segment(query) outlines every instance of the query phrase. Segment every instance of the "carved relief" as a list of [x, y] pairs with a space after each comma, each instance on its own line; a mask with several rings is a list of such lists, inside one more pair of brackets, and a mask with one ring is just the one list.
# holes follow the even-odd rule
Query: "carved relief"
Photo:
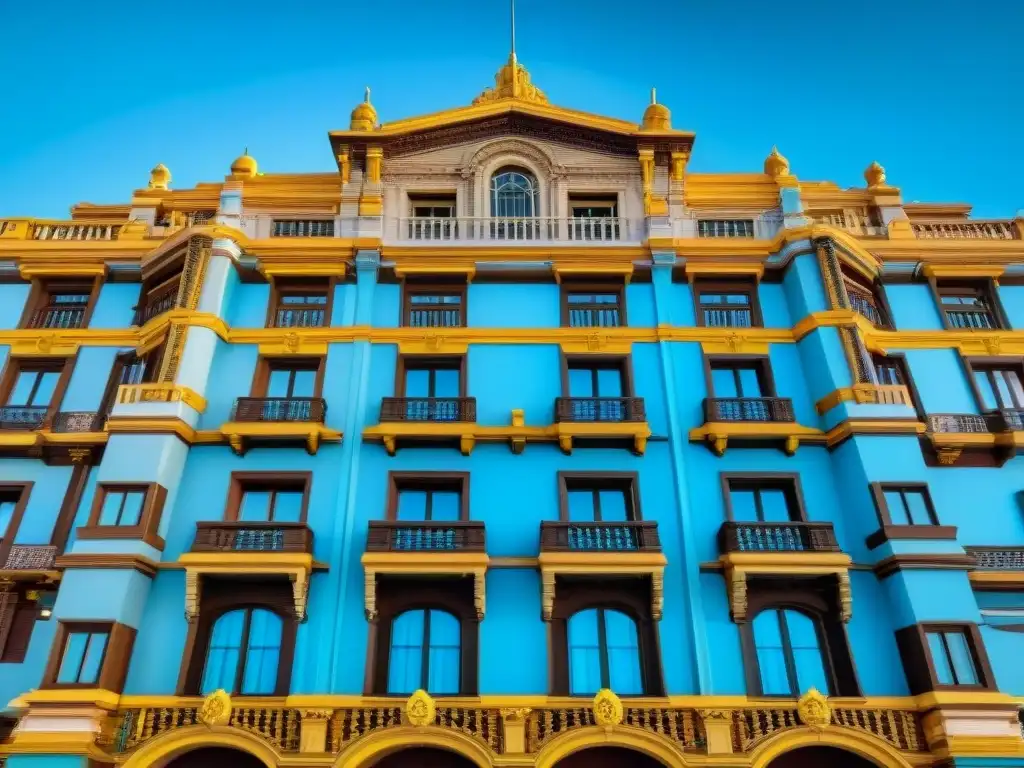
[[730, 591], [730, 606], [732, 617], [735, 622], [740, 622], [745, 621], [747, 610], [747, 585], [745, 573], [740, 570], [734, 569], [729, 573]]
[[377, 620], [378, 614], [376, 604], [376, 575], [373, 570], [367, 569], [364, 575], [364, 608], [366, 617], [368, 621], [372, 622]]
[[602, 689], [594, 696], [593, 705], [594, 717], [597, 725], [607, 728], [615, 727], [623, 722], [624, 712], [621, 700], [610, 689]]
[[414, 692], [407, 701], [405, 707], [405, 715], [409, 724], [415, 727], [425, 727], [434, 723], [436, 715], [436, 705], [433, 700], [423, 689]]
[[837, 574], [838, 597], [841, 617], [844, 622], [849, 622], [852, 617], [852, 595], [848, 571], [842, 571]]
[[230, 721], [232, 708], [231, 699], [225, 690], [219, 689], [206, 696], [198, 713], [198, 719], [208, 727], [225, 726]]
[[652, 602], [652, 618], [656, 621], [660, 621], [662, 617], [663, 611], [664, 597], [663, 593], [664, 587], [664, 574], [660, 570], [651, 574]]
[[542, 615], [544, 621], [550, 621], [552, 617], [555, 594], [555, 573], [550, 571], [542, 571]]
[[199, 573], [193, 570], [186, 570], [185, 599], [185, 615], [187, 622], [192, 623], [199, 615], [200, 586]]
[[801, 722], [817, 731], [822, 731], [828, 726], [831, 720], [831, 710], [826, 697], [812, 687], [798, 702], [797, 711]]

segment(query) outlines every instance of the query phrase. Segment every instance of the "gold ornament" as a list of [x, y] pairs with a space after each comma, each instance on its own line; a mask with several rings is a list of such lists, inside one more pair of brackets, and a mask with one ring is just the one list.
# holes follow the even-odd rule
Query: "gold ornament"
[[230, 696], [224, 689], [218, 689], [207, 696], [200, 707], [198, 718], [202, 723], [209, 727], [222, 726], [227, 725], [230, 720], [232, 708]]
[[424, 690], [418, 689], [407, 699], [405, 710], [406, 718], [409, 724], [416, 727], [422, 727], [435, 724], [436, 706], [432, 698]]
[[593, 707], [596, 724], [600, 726], [607, 727], [618, 725], [622, 722], [624, 714], [623, 706], [620, 699], [610, 690], [606, 688], [598, 691], [593, 700]]
[[864, 172], [864, 177], [869, 188], [883, 187], [887, 186], [886, 181], [886, 173], [884, 168], [875, 160]]
[[797, 709], [800, 720], [809, 727], [817, 731], [823, 731], [831, 722], [831, 710], [826, 697], [815, 688], [811, 688], [799, 699]]
[[773, 178], [777, 178], [782, 175], [788, 175], [790, 172], [789, 160], [779, 153], [777, 146], [773, 146], [772, 151], [766, 159], [764, 163], [764, 173]]

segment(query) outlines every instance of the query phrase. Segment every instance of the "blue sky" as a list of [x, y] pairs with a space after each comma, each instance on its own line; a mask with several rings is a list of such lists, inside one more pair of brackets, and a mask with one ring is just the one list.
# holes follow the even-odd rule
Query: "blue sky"
[[[0, 215], [65, 216], [73, 202], [126, 202], [158, 161], [170, 167], [175, 188], [221, 179], [246, 145], [264, 172], [325, 171], [334, 167], [325, 132], [348, 126], [349, 113], [369, 84], [382, 121], [463, 105], [489, 84], [508, 52], [508, 0], [377, 0], [373, 3], [239, 0], [173, 4], [54, 0], [47, 3], [7, 2], [0, 58]], [[673, 126], [697, 132], [691, 171], [756, 171], [776, 143], [800, 178], [862, 186], [862, 171], [873, 159], [881, 162], [907, 201], [971, 202], [978, 217], [1008, 217], [1024, 207], [1024, 44], [1024, 0], [875, 0], [844, 4], [833, 0], [665, 0], [642, 3], [517, 0], [518, 53], [537, 83], [556, 104], [639, 121], [652, 84], [672, 111]]]

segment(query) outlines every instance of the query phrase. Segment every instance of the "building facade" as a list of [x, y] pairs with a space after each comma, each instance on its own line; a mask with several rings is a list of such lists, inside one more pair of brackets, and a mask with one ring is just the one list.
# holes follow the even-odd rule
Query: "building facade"
[[513, 56], [471, 106], [381, 125], [367, 93], [346, 130], [329, 133], [336, 173], [263, 173], [246, 153], [222, 181], [178, 190], [161, 164], [126, 205], [75, 205], [69, 222], [0, 218], [0, 696], [6, 705], [0, 750], [9, 768], [84, 768], [88, 764], [388, 767], [767, 766], [1024, 766], [1018, 707], [1024, 700], [1024, 458], [1024, 220], [974, 221], [966, 205], [906, 204], [875, 162], [858, 189], [798, 179], [777, 149], [751, 174], [688, 173], [695, 134], [672, 128], [668, 109], [653, 99], [640, 124], [554, 107]]

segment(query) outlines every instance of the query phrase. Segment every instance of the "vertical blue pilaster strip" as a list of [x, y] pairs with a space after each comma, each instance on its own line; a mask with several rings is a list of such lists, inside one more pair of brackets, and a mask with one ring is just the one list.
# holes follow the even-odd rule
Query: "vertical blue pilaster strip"
[[[338, 597], [339, 609], [336, 613], [329, 640], [325, 647], [330, 651], [318, 655], [319, 663], [316, 684], [321, 685], [324, 660], [328, 663], [326, 674], [328, 692], [335, 693], [341, 689], [338, 673], [341, 662], [351, 663], [351, 658], [339, 642], [346, 613], [346, 596], [354, 553], [352, 543], [361, 453], [361, 426], [364, 420], [372, 359], [370, 341], [353, 341], [353, 374], [350, 379], [348, 411], [339, 466], [348, 467], [347, 484], [339, 486], [336, 512], [333, 517], [336, 527], [332, 534], [334, 545], [329, 561], [338, 565], [329, 572], [329, 590]], [[378, 251], [361, 251], [356, 253], [356, 300], [351, 308], [346, 304], [344, 321], [346, 325], [371, 325], [374, 296], [380, 260]]]
[[[680, 513], [680, 532], [686, 593], [688, 597], [692, 620], [687, 623], [691, 630], [694, 653], [694, 670], [699, 694], [704, 695], [711, 693], [712, 682], [700, 581], [699, 562], [693, 545], [694, 537], [691, 524], [691, 513], [688, 492], [689, 485], [681, 445], [686, 438], [687, 431], [680, 421], [675, 394], [673, 363], [668, 342], [658, 341], [663, 379], [663, 390], [666, 394], [666, 401], [670, 440], [669, 445], [674, 477], [676, 499]], [[652, 278], [655, 301], [655, 320], [659, 326], [669, 324], [670, 318], [672, 270], [676, 262], [675, 253], [653, 253]]]

